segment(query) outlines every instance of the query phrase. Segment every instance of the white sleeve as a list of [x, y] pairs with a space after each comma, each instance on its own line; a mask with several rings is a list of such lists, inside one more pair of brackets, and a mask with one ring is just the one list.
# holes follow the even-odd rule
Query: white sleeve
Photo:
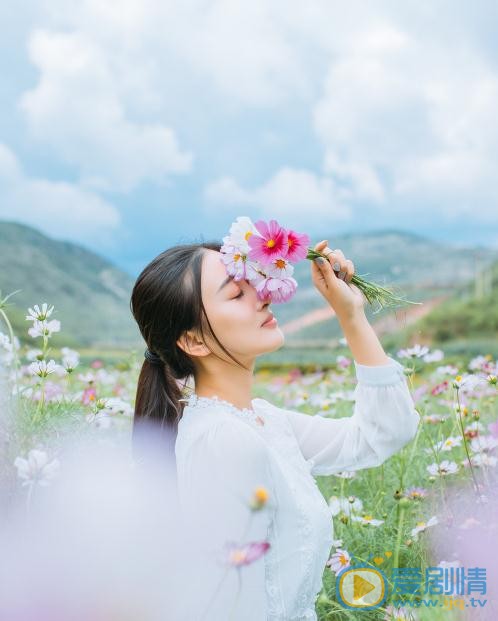
[[[265, 559], [264, 554], [249, 564], [227, 568], [220, 561], [226, 543], [231, 542], [242, 544], [253, 542], [267, 542], [269, 526], [275, 505], [274, 488], [266, 445], [256, 432], [243, 422], [228, 417], [209, 421], [209, 425], [189, 446], [184, 455], [177, 455], [178, 491], [180, 501], [195, 552], [193, 575], [189, 576], [190, 584], [196, 585], [186, 606], [192, 606], [184, 618], [190, 621], [224, 621], [232, 618], [242, 621], [266, 621]], [[257, 487], [265, 487], [269, 496], [265, 506], [254, 512], [248, 507]]]
[[314, 475], [326, 475], [345, 470], [357, 470], [379, 465], [409, 442], [416, 433], [420, 418], [409, 390], [402, 365], [388, 355], [389, 363], [377, 366], [361, 365], [354, 360], [357, 382], [354, 392], [355, 402], [353, 415], [348, 417], [330, 418], [318, 415], [311, 415], [291, 410], [284, 410], [293, 430], [303, 455], [310, 465], [310, 472]]

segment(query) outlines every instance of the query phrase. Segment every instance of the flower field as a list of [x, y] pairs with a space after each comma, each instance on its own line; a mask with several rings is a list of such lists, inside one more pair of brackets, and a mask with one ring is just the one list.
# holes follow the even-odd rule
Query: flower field
[[[493, 590], [496, 594], [498, 564], [489, 551], [489, 542], [497, 539], [498, 515], [495, 504], [498, 451], [497, 362], [484, 352], [475, 357], [447, 357], [443, 351], [418, 345], [390, 353], [402, 363], [421, 421], [416, 437], [401, 451], [379, 467], [316, 479], [333, 515], [334, 543], [324, 574], [324, 588], [317, 601], [318, 619], [357, 619], [359, 613], [340, 604], [336, 590], [337, 579], [344, 570], [361, 566], [380, 570], [386, 579], [387, 597], [380, 607], [360, 613], [363, 619], [493, 619]], [[33, 344], [21, 346], [9, 323], [6, 299], [0, 302], [0, 391], [2, 447], [1, 476], [2, 519], [21, 506], [27, 516], [36, 504], [55, 485], [65, 467], [65, 443], [68, 438], [94, 439], [111, 444], [117, 439], [129, 438], [133, 416], [133, 401], [142, 357], [124, 352], [121, 360], [111, 365], [98, 355], [84, 362], [77, 351], [67, 348], [52, 350], [50, 337], [64, 327], [53, 316], [53, 307], [45, 304], [26, 309], [26, 332]], [[354, 409], [354, 362], [343, 349], [330, 352], [330, 365], [305, 374], [297, 367], [283, 373], [263, 368], [256, 373], [254, 393], [278, 405], [322, 417], [350, 416]], [[247, 557], [231, 550], [232, 565], [243, 574], [244, 564], [263, 561], [264, 545]], [[268, 499], [265, 489], [258, 489], [247, 511], [263, 510]]]

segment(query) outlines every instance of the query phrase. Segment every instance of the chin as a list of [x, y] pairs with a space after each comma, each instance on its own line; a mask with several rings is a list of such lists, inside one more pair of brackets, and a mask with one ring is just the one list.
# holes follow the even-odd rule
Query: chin
[[281, 329], [277, 326], [272, 333], [274, 337], [266, 339], [270, 342], [267, 351], [269, 352], [278, 350], [285, 342], [285, 337]]

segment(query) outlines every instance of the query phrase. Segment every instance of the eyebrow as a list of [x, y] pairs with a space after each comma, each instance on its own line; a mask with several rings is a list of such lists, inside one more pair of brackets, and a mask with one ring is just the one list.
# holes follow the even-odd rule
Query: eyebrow
[[217, 293], [226, 286], [229, 282], [233, 280], [233, 276], [228, 276], [221, 284], [217, 291]]

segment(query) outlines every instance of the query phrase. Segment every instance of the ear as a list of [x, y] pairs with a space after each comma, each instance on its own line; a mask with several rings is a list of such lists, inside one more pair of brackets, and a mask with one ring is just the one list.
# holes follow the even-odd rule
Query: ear
[[179, 347], [189, 355], [201, 356], [205, 356], [211, 353], [204, 343], [190, 330], [183, 333], [176, 342]]

